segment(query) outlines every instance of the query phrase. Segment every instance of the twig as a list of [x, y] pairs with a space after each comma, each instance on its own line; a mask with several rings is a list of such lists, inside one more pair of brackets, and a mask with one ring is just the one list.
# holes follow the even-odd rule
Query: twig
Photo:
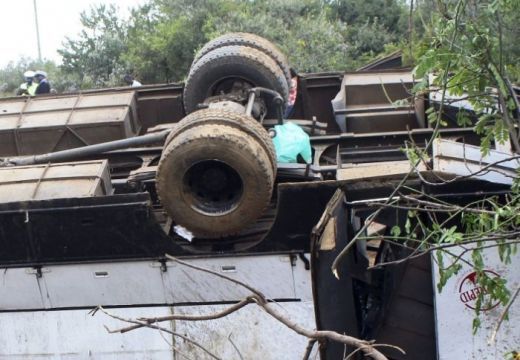
[[232, 340], [232, 338], [231, 340], [232, 332], [230, 332], [230, 333], [227, 338], [228, 338], [229, 341], [233, 347], [236, 351], [241, 360], [245, 360], [244, 359], [240, 351], [236, 345]]
[[315, 339], [309, 339], [304, 355], [302, 359], [303, 360], [307, 360], [309, 359], [312, 352], [312, 350], [317, 340]]
[[[332, 264], [331, 269], [336, 278], [339, 278], [339, 265], [350, 249], [355, 243], [359, 237], [377, 217], [383, 209], [383, 207], [381, 207], [368, 217], [363, 226], [341, 252], [337, 255]], [[446, 87], [449, 81], [449, 70], [451, 66], [451, 60], [449, 60], [444, 70], [442, 82], [443, 86], [441, 96], [441, 100], [435, 125], [432, 134], [432, 136], [428, 141], [425, 147], [426, 150], [432, 146], [434, 140], [439, 133], [444, 105], [447, 89]], [[388, 198], [387, 203], [395, 196], [406, 183], [410, 177], [414, 172], [414, 170], [421, 160], [418, 159], [407, 174], [406, 174], [393, 191]], [[463, 1], [464, 0], [459, 0], [456, 6], [455, 22], [458, 23]], [[450, 46], [452, 49], [458, 30], [458, 26], [454, 26], [453, 37]]]
[[[196, 341], [184, 335], [162, 327], [156, 325], [145, 323], [140, 322], [136, 320], [124, 318], [108, 312], [103, 307], [99, 306], [97, 308], [93, 309], [90, 313], [93, 317], [97, 311], [100, 311], [112, 318], [125, 322], [137, 324], [150, 328], [165, 332], [175, 336], [179, 337], [201, 349], [213, 358], [217, 360], [221, 360], [220, 358], [207, 349], [202, 345]], [[111, 330], [105, 326], [105, 329], [110, 333], [120, 333], [116, 330]]]
[[240, 281], [227, 276], [209, 269], [197, 266], [181, 260], [168, 254], [165, 254], [166, 258], [193, 269], [200, 270], [198, 271], [209, 273], [218, 277], [225, 279], [243, 287], [251, 292], [265, 300], [265, 296], [259, 290], [255, 289], [248, 285]]
[[437, 175], [436, 178], [441, 181], [437, 182], [433, 182], [425, 179], [421, 172], [417, 167], [417, 165], [413, 166], [413, 163], [412, 166], [413, 170], [418, 177], [419, 177], [421, 181], [428, 185], [435, 186], [440, 186], [452, 183], [458, 181], [477, 176], [481, 176], [486, 174], [490, 172], [495, 172], [508, 177], [512, 177], [512, 176], [497, 169], [493, 169], [491, 168], [501, 163], [507, 162], [520, 159], [520, 155], [515, 155], [485, 165], [478, 170], [465, 175], [459, 175], [449, 179], [443, 179]]
[[494, 344], [499, 330], [505, 318], [508, 313], [511, 306], [514, 302], [518, 296], [520, 292], [520, 285], [516, 290], [513, 296], [512, 296], [502, 312], [500, 317], [492, 333], [491, 337], [489, 341], [490, 344]]
[[[258, 301], [258, 305], [260, 306], [270, 315], [292, 330], [299, 334], [307, 337], [311, 339], [326, 339], [349, 345], [350, 346], [358, 348], [362, 347], [362, 351], [365, 355], [370, 357], [375, 360], [388, 360], [387, 357], [373, 347], [370, 341], [361, 340], [350, 336], [340, 334], [334, 331], [320, 330], [313, 331], [305, 328], [294, 322], [278, 312], [270, 303]], [[400, 349], [400, 351], [404, 354], [404, 350]]]
[[166, 338], [163, 331], [159, 331], [159, 333], [164, 341], [171, 347], [173, 351], [174, 351], [185, 359], [192, 360], [192, 359], [185, 354], [178, 348]]
[[[465, 244], [472, 243], [477, 243], [481, 240], [474, 240], [474, 241], [463, 243], [454, 243], [442, 244], [437, 246], [433, 246], [429, 248], [405, 257], [404, 258], [387, 262], [381, 262], [375, 265], [368, 268], [370, 270], [379, 268], [390, 265], [394, 265], [402, 263], [425, 255], [433, 251], [444, 250], [448, 248], [457, 247]], [[505, 244], [509, 245], [514, 244], [520, 244], [520, 239], [514, 239], [505, 243], [496, 243], [474, 247], [472, 248], [464, 249], [461, 254], [458, 255], [456, 260], [460, 259], [466, 253], [470, 251], [476, 250], [480, 250], [490, 248], [501, 246]]]
[[[255, 302], [250, 298], [248, 297], [220, 312], [207, 315], [182, 315], [178, 314], [152, 318], [138, 318], [137, 320], [141, 322], [149, 324], [154, 323], [176, 320], [183, 321], [202, 321], [213, 320], [221, 318], [226, 316], [236, 311], [249, 304]], [[146, 325], [139, 324], [119, 329], [117, 329], [117, 332], [123, 333], [143, 327]]]
[[348, 360], [352, 359], [354, 355], [360, 351], [361, 351], [362, 347], [358, 348], [353, 351], [349, 354], [345, 356], [345, 351], [344, 353], [343, 360]]

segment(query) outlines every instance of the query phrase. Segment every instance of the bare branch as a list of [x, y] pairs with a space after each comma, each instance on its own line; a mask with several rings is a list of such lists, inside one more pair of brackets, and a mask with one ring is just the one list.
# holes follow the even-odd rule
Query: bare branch
[[[373, 342], [359, 339], [349, 336], [340, 334], [334, 331], [323, 330], [319, 331], [308, 330], [290, 319], [276, 309], [272, 302], [269, 302], [262, 293], [246, 284], [219, 273], [212, 270], [196, 266], [185, 262], [167, 254], [166, 257], [171, 260], [194, 269], [208, 273], [233, 282], [251, 291], [253, 294], [249, 297], [267, 313], [290, 329], [301, 335], [305, 336], [310, 339], [321, 340], [329, 340], [339, 342], [356, 348], [363, 347], [362, 351], [365, 355], [370, 357], [375, 360], [387, 360], [386, 356], [373, 347]], [[405, 353], [401, 348], [400, 350], [403, 354]]]
[[417, 167], [417, 165], [412, 165], [413, 170], [418, 177], [419, 177], [421, 181], [428, 185], [435, 186], [440, 186], [477, 176], [481, 176], [487, 173], [492, 172], [496, 172], [511, 178], [511, 175], [507, 174], [496, 169], [492, 169], [493, 167], [502, 163], [520, 159], [520, 155], [514, 155], [509, 157], [487, 164], [483, 166], [478, 170], [465, 175], [459, 175], [449, 179], [444, 179], [439, 176], [435, 176], [440, 182], [435, 182], [427, 180], [421, 173], [421, 172]]
[[[94, 316], [98, 310], [110, 317], [124, 322], [136, 324], [141, 325], [144, 327], [155, 329], [164, 332], [171, 334], [171, 335], [179, 337], [192, 344], [205, 352], [213, 358], [213, 359], [220, 360], [222, 359], [220, 358], [207, 349], [202, 345], [196, 341], [184, 335], [162, 327], [153, 324], [143, 323], [133, 319], [124, 318], [108, 312], [103, 307], [99, 306], [97, 308], [93, 309], [90, 313]], [[115, 330], [111, 330], [105, 326], [105, 327], [109, 333], [120, 333], [120, 331]]]
[[167, 258], [180, 264], [193, 269], [203, 272], [209, 273], [216, 276], [227, 280], [243, 287], [248, 290], [252, 293], [260, 297], [265, 300], [265, 296], [259, 290], [255, 289], [248, 285], [240, 281], [227, 276], [209, 269], [197, 266], [181, 260], [168, 254], [165, 254], [166, 258]]
[[231, 331], [230, 333], [227, 338], [228, 338], [229, 341], [233, 347], [236, 351], [241, 360], [245, 360], [244, 359], [240, 351], [236, 345], [232, 340], [231, 338], [232, 334]]
[[[339, 342], [355, 348], [360, 348], [364, 355], [375, 360], [389, 360], [383, 354], [376, 349], [372, 341], [361, 340], [351, 336], [343, 335], [333, 331], [321, 330], [319, 331], [306, 329], [290, 319], [276, 309], [275, 303], [268, 301], [264, 295], [258, 290], [242, 282], [209, 269], [193, 265], [166, 254], [166, 258], [196, 270], [208, 273], [232, 282], [249, 290], [252, 294], [245, 299], [225, 310], [221, 312], [213, 314], [200, 316], [184, 315], [173, 315], [169, 316], [152, 318], [128, 319], [109, 313], [101, 307], [92, 310], [93, 315], [99, 310], [112, 318], [135, 325], [117, 330], [106, 329], [111, 333], [122, 333], [142, 327], [147, 327], [163, 331], [182, 338], [203, 350], [213, 358], [218, 360], [218, 357], [205, 348], [200, 344], [186, 336], [153, 324], [162, 321], [175, 320], [196, 321], [217, 319], [239, 310], [246, 305], [253, 302], [259, 306], [268, 314], [295, 332], [310, 339], [308, 347], [309, 355], [312, 349], [312, 345], [317, 341], [323, 341], [327, 340]], [[400, 351], [404, 354], [403, 349], [397, 348]]]
[[[432, 135], [426, 144], [425, 149], [429, 149], [438, 135], [441, 124], [441, 119], [444, 107], [447, 90], [447, 86], [449, 82], [449, 70], [452, 65], [451, 60], [449, 60], [443, 72], [442, 81], [441, 101]], [[332, 264], [331, 270], [336, 277], [339, 278], [339, 266], [341, 262], [345, 257], [350, 249], [355, 244], [359, 237], [377, 217], [381, 212], [383, 208], [381, 207], [372, 214], [365, 222], [363, 226], [341, 252], [337, 255]], [[418, 159], [407, 174], [401, 180], [397, 186], [390, 195], [387, 201], [388, 203], [395, 196], [406, 183], [414, 172], [421, 159]], [[464, 0], [459, 0], [456, 6], [455, 19], [456, 24], [452, 36], [452, 40], [450, 44], [450, 49], [453, 48], [455, 39], [458, 31], [458, 27], [459, 17], [461, 13], [464, 2]], [[441, 0], [438, 0], [440, 4], [443, 4]]]
[[[477, 243], [486, 240], [474, 240], [463, 243], [453, 243], [441, 244], [436, 246], [432, 246], [428, 249], [422, 250], [400, 259], [387, 262], [381, 262], [372, 266], [368, 268], [370, 270], [379, 268], [390, 265], [394, 265], [402, 263], [425, 255], [433, 251], [444, 250], [449, 248], [458, 247], [471, 243]], [[504, 243], [495, 243], [496, 239], [488, 240], [494, 242], [491, 244], [485, 245], [469, 248], [464, 249], [461, 254], [458, 255], [455, 262], [460, 259], [461, 259], [463, 255], [470, 251], [479, 250], [496, 247], [504, 245], [509, 245], [516, 244], [520, 243], [520, 239], [515, 239], [508, 241]]]
[[499, 330], [505, 318], [508, 313], [511, 306], [514, 302], [518, 296], [520, 292], [520, 285], [516, 290], [513, 296], [512, 296], [502, 312], [502, 313], [492, 333], [491, 337], [489, 341], [490, 344], [494, 344]]
[[303, 357], [302, 360], [309, 360], [310, 356], [312, 352], [312, 350], [317, 340], [315, 339], [309, 339], [308, 344], [307, 346]]
[[[148, 318], [138, 318], [137, 320], [141, 322], [149, 324], [154, 323], [177, 320], [182, 321], [203, 321], [212, 320], [224, 317], [236, 311], [249, 304], [255, 302], [249, 297], [220, 312], [215, 313], [206, 315], [187, 315], [175, 314], [162, 317]], [[115, 330], [118, 332], [123, 333], [143, 327], [146, 325], [137, 324], [135, 325]]]

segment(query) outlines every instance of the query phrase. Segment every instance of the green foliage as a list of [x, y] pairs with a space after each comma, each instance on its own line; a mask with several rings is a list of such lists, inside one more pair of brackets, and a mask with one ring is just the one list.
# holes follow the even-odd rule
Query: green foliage
[[355, 25], [361, 18], [365, 22], [369, 23], [380, 22], [383, 27], [389, 31], [397, 35], [403, 35], [407, 28], [402, 26], [403, 14], [401, 6], [401, 2], [393, 0], [334, 0], [330, 2], [329, 11], [331, 15], [348, 24]]
[[[511, 69], [518, 69], [517, 63], [520, 53], [517, 48], [511, 47], [511, 43], [516, 42], [518, 31], [516, 24], [516, 15], [520, 9], [519, 1], [503, 0], [489, 0], [474, 2], [460, 0], [447, 2], [438, 2], [437, 11], [432, 12], [424, 37], [417, 47], [417, 62], [414, 72], [420, 78], [432, 73], [436, 75], [432, 85], [447, 90], [451, 96], [465, 96], [478, 114], [478, 121], [475, 125], [475, 131], [482, 136], [482, 149], [484, 154], [488, 152], [494, 142], [503, 143], [508, 140], [508, 135], [518, 139], [518, 132], [514, 131], [511, 123], [516, 109], [508, 82], [513, 77], [507, 72]], [[458, 119], [460, 123], [470, 124], [462, 114]]]
[[102, 4], [97, 7], [91, 7], [89, 11], [82, 12], [80, 18], [83, 28], [77, 38], [66, 38], [63, 49], [58, 50], [63, 62], [62, 69], [64, 73], [76, 77], [77, 85], [82, 88], [98, 87], [118, 84], [125, 71], [121, 61], [121, 55], [127, 51], [126, 32], [126, 27], [121, 19], [117, 17], [118, 8], [114, 5], [107, 6]]
[[[501, 261], [507, 264], [511, 264], [511, 255], [516, 254], [518, 241], [518, 226], [520, 222], [520, 177], [516, 177], [510, 193], [506, 197], [491, 196], [463, 205], [452, 203], [429, 197], [426, 202], [414, 201], [414, 197], [409, 197], [403, 202], [396, 204], [414, 209], [408, 211], [406, 220], [398, 226], [393, 226], [390, 233], [392, 241], [401, 241], [404, 245], [423, 251], [433, 251], [435, 260], [439, 269], [437, 288], [440, 293], [449, 280], [462, 269], [462, 262], [470, 264], [477, 274], [476, 278], [478, 285], [482, 290], [476, 300], [476, 317], [473, 323], [474, 331], [478, 330], [480, 322], [478, 315], [482, 308], [487, 308], [498, 301], [504, 306], [509, 300], [511, 295], [504, 278], [489, 276], [483, 254], [484, 249], [492, 248], [498, 252]], [[453, 252], [454, 246], [463, 245], [458, 251], [462, 251], [461, 256]], [[422, 195], [419, 191], [414, 195]]]
[[[465, 97], [476, 111], [478, 119], [474, 125], [467, 112], [461, 110], [457, 117], [457, 123], [462, 126], [474, 126], [475, 132], [481, 136], [481, 151], [485, 156], [495, 143], [503, 143], [511, 139], [513, 144], [518, 141], [518, 132], [513, 124], [519, 124], [518, 113], [510, 85], [510, 80], [518, 80], [520, 52], [512, 47], [519, 35], [516, 18], [520, 5], [516, 0], [486, 0], [476, 2], [463, 0], [451, 1], [420, 1], [414, 20], [420, 20], [422, 38], [418, 44], [413, 44], [416, 60], [415, 75], [422, 80], [413, 89], [416, 94], [425, 94], [431, 89], [453, 96]], [[516, 177], [510, 192], [506, 197], [490, 197], [462, 206], [431, 198], [427, 209], [415, 210], [402, 227], [405, 233], [400, 239], [422, 239], [415, 246], [420, 250], [435, 249], [435, 259], [439, 268], [438, 292], [442, 290], [448, 280], [462, 268], [461, 257], [451, 253], [451, 245], [465, 244], [466, 261], [476, 270], [478, 286], [482, 289], [476, 300], [476, 316], [473, 322], [473, 331], [477, 331], [480, 325], [479, 311], [497, 301], [505, 306], [511, 295], [503, 278], [490, 276], [485, 270], [486, 266], [483, 251], [488, 248], [494, 248], [498, 253], [501, 261], [508, 265], [511, 261], [511, 255], [516, 253], [520, 220], [520, 179]], [[444, 121], [439, 111], [430, 108], [426, 114], [429, 122], [434, 126], [444, 126]], [[412, 147], [405, 150], [412, 165], [426, 158], [423, 152]], [[428, 85], [425, 80], [430, 74], [434, 75], [433, 83]], [[392, 234], [399, 233], [393, 229]]]
[[134, 10], [130, 19], [128, 30], [128, 52], [122, 55], [126, 67], [132, 70], [142, 81], [152, 83], [178, 81], [183, 79], [187, 73], [197, 49], [209, 40], [207, 34], [214, 32], [213, 19], [225, 17], [229, 14], [240, 9], [240, 2], [229, 0], [187, 1], [183, 0], [169, 1], [156, 0]]
[[[183, 80], [186, 76], [196, 51], [212, 38], [231, 31], [251, 32], [263, 36], [277, 44], [288, 57], [291, 66], [299, 72], [311, 72], [353, 70], [376, 57], [399, 48], [406, 29], [406, 4], [398, 0], [335, 0], [251, 0], [149, 0], [142, 5], [132, 9], [128, 19], [120, 18], [116, 5], [101, 5], [95, 6], [82, 13], [80, 19], [84, 29], [79, 34], [66, 38], [59, 53], [62, 57], [62, 64], [56, 73], [68, 85], [63, 88], [91, 88], [123, 85], [122, 78], [125, 73], [131, 73], [143, 83], [163, 83]], [[8, 91], [14, 91], [15, 86], [10, 79], [4, 87]]]
[[[62, 57], [62, 64], [53, 80], [64, 78], [67, 85], [63, 88], [90, 88], [122, 85], [122, 78], [125, 73], [131, 73], [143, 83], [160, 83], [184, 80], [195, 54], [207, 41], [226, 32], [239, 31], [255, 33], [273, 41], [286, 53], [292, 66], [299, 72], [307, 72], [353, 70], [376, 56], [398, 48], [406, 16], [405, 5], [397, 0], [336, 1], [318, 0], [249, 0], [149, 0], [142, 5], [133, 9], [128, 19], [121, 19], [115, 5], [100, 5], [92, 7], [80, 15], [83, 29], [79, 34], [66, 38], [59, 52]], [[14, 90], [21, 78], [14, 82], [10, 80], [4, 87], [8, 91]]]

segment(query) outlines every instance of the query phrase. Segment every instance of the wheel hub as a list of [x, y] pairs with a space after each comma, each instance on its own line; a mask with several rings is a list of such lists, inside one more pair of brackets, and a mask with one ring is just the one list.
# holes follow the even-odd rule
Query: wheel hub
[[230, 165], [218, 160], [205, 160], [194, 165], [187, 170], [184, 176], [184, 197], [190, 204], [193, 209], [206, 215], [221, 215], [232, 211], [237, 207], [243, 192], [243, 182], [238, 173]]

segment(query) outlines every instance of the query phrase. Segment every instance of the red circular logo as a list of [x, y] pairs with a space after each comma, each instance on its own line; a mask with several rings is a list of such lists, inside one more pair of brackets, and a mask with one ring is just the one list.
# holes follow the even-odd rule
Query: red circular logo
[[[476, 303], [478, 298], [480, 294], [483, 294], [483, 300], [480, 311], [488, 311], [496, 307], [500, 302], [499, 300], [495, 300], [492, 304], [490, 301], [486, 301], [486, 293], [484, 289], [477, 283], [477, 272], [471, 272], [462, 279], [459, 286], [459, 300], [467, 307], [473, 310], [477, 309], [476, 308]], [[501, 277], [493, 271], [489, 270], [482, 270], [490, 277]]]

